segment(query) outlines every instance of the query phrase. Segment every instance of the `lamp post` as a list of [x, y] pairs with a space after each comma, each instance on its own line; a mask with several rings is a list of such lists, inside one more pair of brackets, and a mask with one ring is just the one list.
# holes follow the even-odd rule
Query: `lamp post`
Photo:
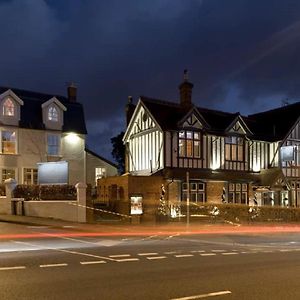
[[190, 201], [190, 191], [189, 176], [189, 172], [186, 172], [186, 176], [187, 188], [187, 207], [186, 211], [187, 219], [187, 227], [189, 226], [190, 220], [189, 221], [190, 217], [189, 205], [190, 203], [189, 204]]

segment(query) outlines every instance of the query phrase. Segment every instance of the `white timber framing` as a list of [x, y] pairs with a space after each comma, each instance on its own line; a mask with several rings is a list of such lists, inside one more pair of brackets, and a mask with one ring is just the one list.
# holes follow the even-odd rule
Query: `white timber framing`
[[144, 105], [139, 101], [127, 129], [123, 139], [126, 145], [129, 159], [129, 171], [138, 175], [149, 175], [163, 168], [164, 166], [164, 139], [162, 130], [154, 118]]

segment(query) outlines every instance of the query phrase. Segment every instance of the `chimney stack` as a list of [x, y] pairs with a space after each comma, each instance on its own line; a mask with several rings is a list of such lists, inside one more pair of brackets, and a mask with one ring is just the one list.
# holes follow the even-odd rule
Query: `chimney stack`
[[192, 92], [193, 84], [188, 81], [188, 72], [185, 68], [184, 73], [184, 78], [183, 82], [179, 85], [180, 95], [180, 104], [184, 109], [188, 109], [192, 107]]
[[71, 82], [68, 86], [67, 90], [68, 94], [68, 100], [71, 102], [76, 102], [77, 98], [77, 88], [73, 82]]
[[132, 103], [133, 101], [132, 96], [128, 96], [128, 101], [126, 105], [125, 112], [126, 110], [126, 125], [128, 126], [134, 111], [135, 107], [136, 106]]

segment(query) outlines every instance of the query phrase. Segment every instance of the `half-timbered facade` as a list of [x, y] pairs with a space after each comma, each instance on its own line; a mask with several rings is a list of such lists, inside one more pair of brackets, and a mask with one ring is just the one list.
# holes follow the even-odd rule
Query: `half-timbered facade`
[[[184, 82], [179, 86], [180, 94], [180, 103], [169, 102], [150, 98], [142, 96], [134, 108], [134, 112], [130, 114], [130, 118], [124, 138], [126, 149], [127, 172], [133, 175], [163, 176], [169, 182], [168, 186], [176, 186], [175, 200], [184, 200], [189, 196], [190, 200], [198, 203], [207, 202], [222, 202], [248, 204], [252, 201], [261, 205], [300, 206], [300, 120], [300, 102], [264, 112], [247, 116], [194, 106], [191, 98], [193, 85], [189, 82], [185, 74]], [[189, 179], [187, 184], [187, 174]]]

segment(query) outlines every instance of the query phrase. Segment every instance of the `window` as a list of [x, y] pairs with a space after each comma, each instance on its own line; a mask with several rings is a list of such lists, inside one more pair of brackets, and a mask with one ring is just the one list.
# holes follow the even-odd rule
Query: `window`
[[228, 188], [228, 203], [245, 204], [249, 203], [248, 202], [247, 200], [248, 198], [248, 184], [244, 183], [229, 183]]
[[28, 168], [24, 168], [23, 171], [23, 183], [27, 185], [37, 184], [37, 181], [38, 173], [37, 169]]
[[16, 154], [16, 132], [14, 131], [6, 131], [4, 130], [1, 132], [2, 136], [2, 147], [1, 149], [3, 154]]
[[47, 151], [48, 155], [56, 156], [60, 154], [60, 135], [54, 134], [48, 134], [47, 139]]
[[13, 169], [2, 169], [2, 183], [6, 180], [10, 178], [16, 179], [15, 178], [15, 170]]
[[[199, 203], [203, 203], [206, 201], [205, 196], [205, 183], [198, 181], [190, 181], [189, 186], [190, 184], [190, 201], [192, 202]], [[186, 183], [182, 183], [182, 200], [185, 201], [187, 200], [188, 189], [187, 188], [187, 183], [185, 182]]]
[[235, 136], [230, 136], [225, 138], [225, 159], [228, 161], [243, 161], [244, 159], [244, 142], [243, 138]]
[[48, 120], [55, 122], [58, 122], [58, 111], [56, 107], [54, 106], [50, 106], [48, 110]]
[[97, 180], [100, 179], [104, 177], [106, 177], [106, 169], [101, 167], [96, 167], [95, 170], [95, 174], [96, 186], [97, 184]]
[[15, 106], [13, 102], [9, 97], [8, 99], [6, 99], [3, 105], [3, 115], [6, 116], [14, 116], [15, 114]]
[[191, 157], [200, 158], [201, 154], [201, 135], [199, 132], [187, 131], [183, 131], [179, 132], [179, 156], [184, 157]]

